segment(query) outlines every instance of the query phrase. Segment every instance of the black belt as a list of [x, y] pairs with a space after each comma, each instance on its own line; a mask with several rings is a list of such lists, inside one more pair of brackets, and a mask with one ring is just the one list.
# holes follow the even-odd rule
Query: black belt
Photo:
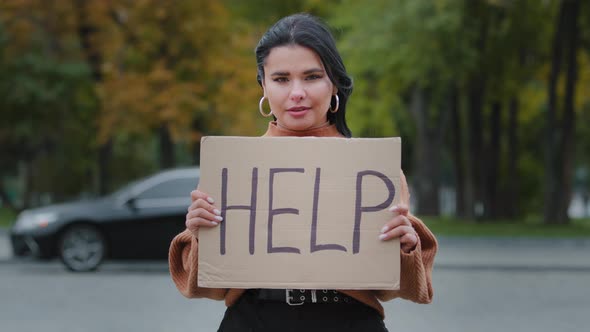
[[256, 289], [254, 291], [258, 299], [264, 301], [283, 302], [292, 305], [302, 305], [306, 303], [331, 304], [335, 304], [340, 303], [344, 304], [359, 303], [357, 300], [343, 293], [333, 290], [322, 289], [318, 290], [292, 289]]

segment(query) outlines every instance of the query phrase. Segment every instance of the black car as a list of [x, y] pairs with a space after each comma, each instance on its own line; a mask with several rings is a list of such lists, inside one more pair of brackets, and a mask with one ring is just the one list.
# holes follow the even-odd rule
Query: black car
[[95, 200], [79, 201], [26, 210], [19, 214], [10, 232], [13, 251], [16, 256], [24, 256], [31, 255], [43, 258], [59, 257], [68, 269], [75, 271], [88, 271], [95, 270], [105, 258], [120, 259], [166, 259], [170, 243], [174, 236], [185, 229], [185, 217], [190, 201], [190, 192], [197, 187], [200, 173], [198, 168], [184, 168], [164, 171], [132, 183], [109, 195]]

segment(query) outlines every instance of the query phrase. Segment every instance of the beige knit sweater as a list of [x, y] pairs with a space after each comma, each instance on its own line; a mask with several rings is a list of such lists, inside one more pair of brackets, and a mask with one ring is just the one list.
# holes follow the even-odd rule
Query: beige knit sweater
[[[400, 250], [401, 260], [400, 290], [338, 290], [374, 308], [384, 317], [384, 310], [379, 301], [387, 301], [399, 297], [419, 303], [431, 303], [433, 296], [433, 292], [431, 278], [434, 259], [437, 249], [437, 242], [434, 236], [421, 220], [410, 214], [409, 218], [419, 237], [419, 242], [415, 249], [408, 254]], [[190, 231], [185, 230], [174, 238], [171, 244], [169, 254], [169, 267], [172, 278], [180, 292], [188, 298], [208, 298], [216, 300], [224, 300], [227, 306], [233, 305], [246, 290], [240, 289], [203, 288], [197, 286], [198, 264], [198, 240]], [[336, 137], [341, 136], [334, 125], [330, 125], [304, 132], [294, 132], [277, 126], [275, 122], [271, 122], [264, 136], [307, 136]], [[405, 177], [402, 171], [401, 178], [401, 201], [409, 206], [409, 193]]]

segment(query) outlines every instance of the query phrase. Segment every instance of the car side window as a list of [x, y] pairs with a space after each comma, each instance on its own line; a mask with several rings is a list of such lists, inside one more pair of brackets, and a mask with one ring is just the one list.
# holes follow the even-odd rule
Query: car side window
[[195, 189], [198, 183], [198, 179], [193, 177], [191, 178], [181, 178], [171, 179], [158, 184], [146, 190], [139, 195], [136, 199], [156, 199], [179, 198], [185, 198], [189, 196], [191, 191]]

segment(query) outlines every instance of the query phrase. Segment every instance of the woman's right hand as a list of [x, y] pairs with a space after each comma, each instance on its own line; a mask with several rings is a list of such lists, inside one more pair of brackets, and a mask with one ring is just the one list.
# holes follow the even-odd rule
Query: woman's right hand
[[193, 190], [191, 193], [191, 198], [192, 202], [188, 209], [188, 212], [186, 216], [186, 227], [192, 232], [194, 236], [197, 236], [199, 227], [213, 227], [218, 225], [223, 219], [220, 215], [222, 214], [214, 205], [214, 200], [205, 193], [199, 190]]

